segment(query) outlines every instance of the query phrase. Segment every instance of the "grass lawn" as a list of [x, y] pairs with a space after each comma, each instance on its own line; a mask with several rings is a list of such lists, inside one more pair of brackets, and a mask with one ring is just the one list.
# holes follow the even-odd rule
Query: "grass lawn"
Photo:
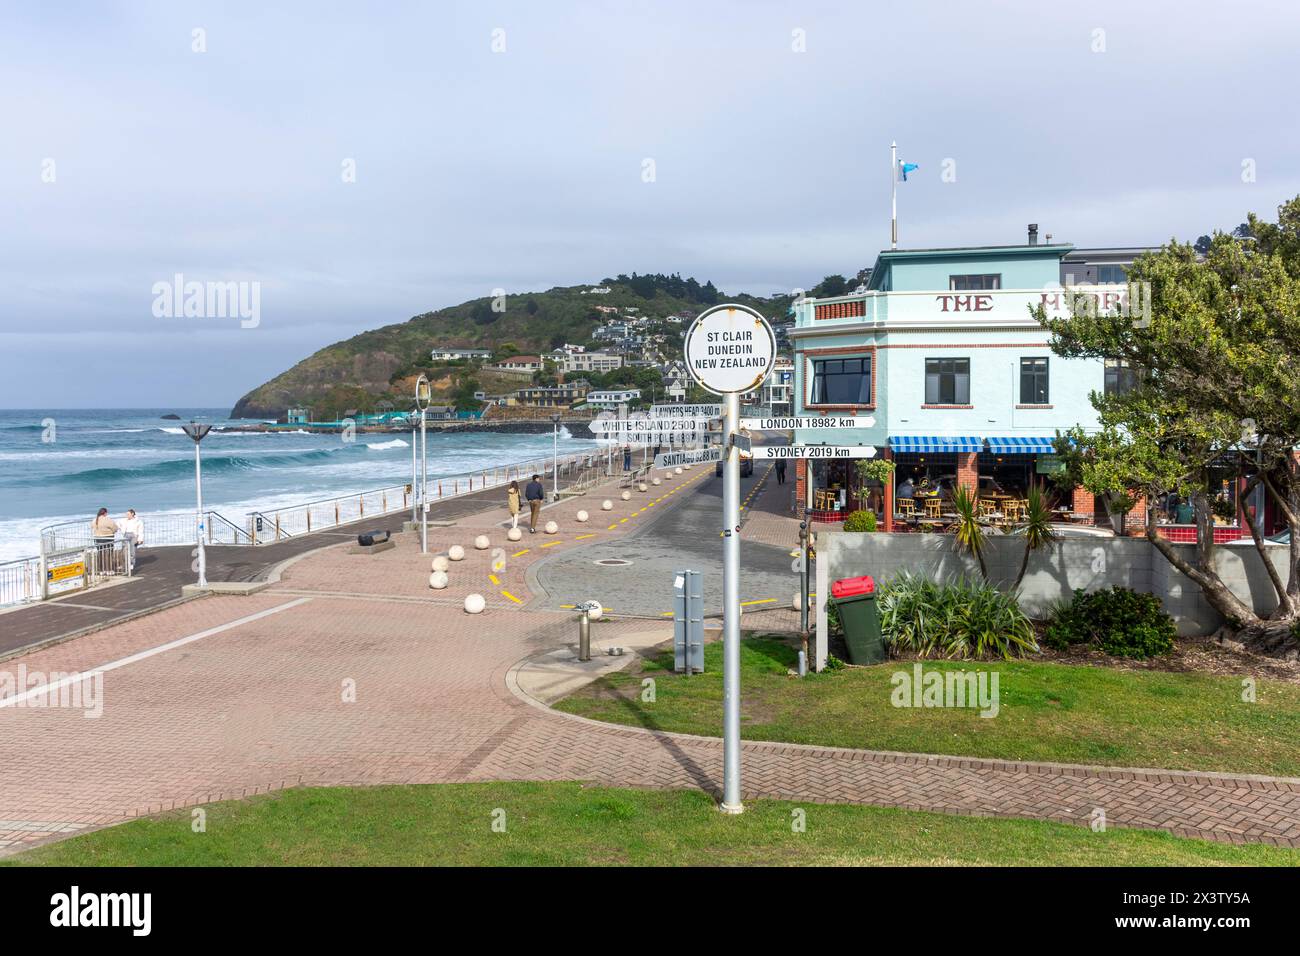
[[[1300, 687], [1276, 681], [1257, 681], [1255, 704], [1243, 702], [1240, 678], [1033, 662], [924, 662], [924, 669], [998, 671], [1000, 708], [996, 717], [982, 719], [974, 709], [893, 707], [890, 676], [899, 669], [912, 673], [911, 661], [812, 674], [802, 680], [786, 675], [797, 659], [795, 649], [785, 640], [753, 637], [742, 642], [742, 734], [748, 739], [884, 750], [1027, 760], [1300, 776]], [[706, 673], [689, 677], [672, 673], [672, 651], [599, 680], [555, 705], [560, 710], [600, 720], [719, 737], [722, 730], [721, 642], [706, 645]], [[655, 703], [642, 702], [642, 679], [655, 679]]]
[[[490, 783], [289, 790], [267, 796], [208, 805], [205, 833], [192, 833], [190, 811], [175, 811], [83, 835], [0, 861], [6, 865], [94, 866], [249, 865], [641, 865], [800, 864], [843, 865], [1300, 865], [1300, 851], [1255, 845], [1233, 846], [1145, 831], [1118, 829], [1096, 834], [1086, 827], [1036, 821], [960, 817], [880, 808], [754, 800], [739, 817], [723, 816], [708, 796], [695, 791], [647, 791], [589, 787], [576, 783]], [[806, 812], [806, 832], [792, 832], [795, 808]], [[493, 832], [493, 812], [504, 809], [505, 832]]]

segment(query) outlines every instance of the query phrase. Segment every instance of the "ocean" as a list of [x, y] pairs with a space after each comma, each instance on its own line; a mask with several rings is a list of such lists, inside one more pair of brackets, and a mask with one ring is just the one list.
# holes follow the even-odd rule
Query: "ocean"
[[[193, 446], [179, 426], [191, 418], [213, 424], [213, 430], [202, 443], [204, 505], [242, 526], [244, 513], [409, 482], [411, 471], [410, 433], [358, 433], [350, 444], [339, 435], [291, 431], [252, 433], [221, 430], [250, 422], [226, 419], [226, 409], [199, 408], [105, 409], [0, 410], [0, 561], [37, 554], [41, 527], [68, 520], [89, 520], [103, 506], [117, 519], [129, 507], [141, 513], [192, 509], [195, 502]], [[457, 475], [552, 454], [551, 434], [440, 433], [430, 429], [428, 440], [429, 479]], [[561, 430], [560, 455], [603, 450], [604, 444]], [[169, 412], [181, 416], [182, 421], [162, 419]]]

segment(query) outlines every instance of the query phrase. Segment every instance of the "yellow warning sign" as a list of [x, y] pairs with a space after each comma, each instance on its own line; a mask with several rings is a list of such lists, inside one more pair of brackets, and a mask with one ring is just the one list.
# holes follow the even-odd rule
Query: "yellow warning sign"
[[59, 582], [79, 577], [83, 577], [86, 572], [86, 566], [84, 561], [47, 569], [47, 577], [50, 582]]

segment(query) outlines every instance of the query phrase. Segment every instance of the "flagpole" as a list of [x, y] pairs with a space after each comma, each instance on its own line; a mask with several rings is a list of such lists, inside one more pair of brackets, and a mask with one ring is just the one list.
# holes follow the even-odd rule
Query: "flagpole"
[[897, 204], [896, 199], [897, 173], [896, 142], [891, 142], [891, 249], [897, 249], [898, 232], [897, 227]]

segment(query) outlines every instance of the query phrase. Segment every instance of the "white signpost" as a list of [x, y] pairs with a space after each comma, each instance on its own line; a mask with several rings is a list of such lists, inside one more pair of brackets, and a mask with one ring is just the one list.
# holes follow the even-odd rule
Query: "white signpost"
[[724, 730], [724, 784], [721, 811], [731, 814], [743, 813], [740, 785], [740, 629], [739, 577], [740, 565], [739, 536], [739, 451], [734, 440], [740, 429], [739, 397], [758, 388], [774, 366], [776, 347], [772, 328], [760, 314], [744, 305], [726, 304], [708, 309], [697, 317], [685, 335], [684, 353], [689, 373], [703, 388], [724, 398], [723, 440], [719, 450], [723, 456], [723, 490]]
[[663, 453], [656, 456], [654, 462], [654, 468], [672, 468], [682, 466], [715, 462], [722, 459], [723, 451], [720, 446], [702, 449], [678, 452]]
[[875, 456], [877, 449], [873, 446], [850, 446], [806, 445], [770, 445], [759, 446], [755, 451], [755, 458], [761, 460], [798, 459], [854, 459], [871, 458]]
[[746, 419], [746, 425], [752, 429], [782, 431], [797, 429], [858, 429], [875, 427], [875, 419], [871, 416], [807, 416], [793, 417], [787, 416]]
[[696, 404], [674, 403], [652, 405], [650, 409], [650, 416], [656, 418], [696, 418], [715, 419], [722, 416], [722, 406], [718, 404]]

